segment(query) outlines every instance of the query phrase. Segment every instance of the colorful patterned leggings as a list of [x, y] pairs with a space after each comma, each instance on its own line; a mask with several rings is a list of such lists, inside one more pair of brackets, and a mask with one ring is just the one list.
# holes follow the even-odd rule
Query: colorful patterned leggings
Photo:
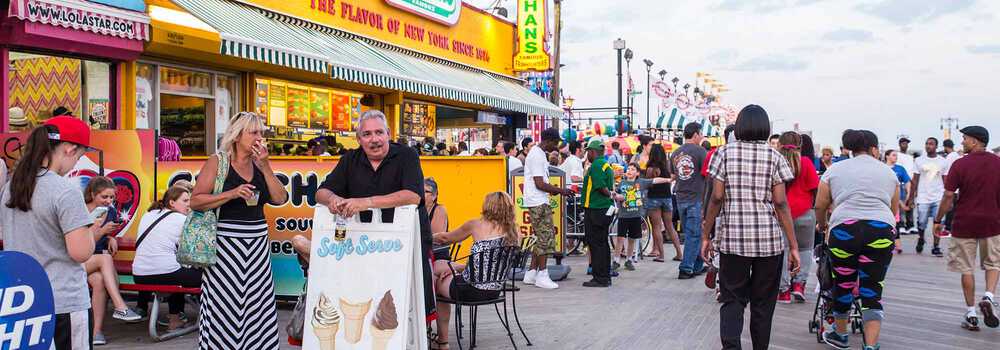
[[855, 297], [855, 289], [861, 299], [862, 315], [865, 321], [882, 319], [884, 314], [881, 302], [885, 276], [892, 258], [895, 231], [893, 225], [878, 221], [864, 220], [849, 220], [832, 228], [829, 240], [830, 250], [834, 274], [833, 305], [834, 317], [842, 319], [847, 318]]

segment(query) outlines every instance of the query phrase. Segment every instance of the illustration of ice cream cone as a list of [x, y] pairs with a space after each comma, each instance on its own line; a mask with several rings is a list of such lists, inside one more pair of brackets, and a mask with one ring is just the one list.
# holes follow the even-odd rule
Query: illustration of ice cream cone
[[398, 324], [396, 308], [390, 291], [386, 291], [380, 302], [373, 318], [371, 331], [372, 337], [372, 350], [385, 350], [389, 341], [396, 331]]
[[335, 350], [336, 346], [336, 335], [339, 329], [341, 319], [341, 315], [336, 309], [325, 295], [321, 292], [318, 304], [314, 309], [312, 323], [314, 332], [319, 340], [321, 350]]
[[356, 344], [360, 341], [362, 334], [364, 322], [363, 321], [371, 306], [372, 299], [358, 303], [351, 303], [341, 298], [340, 301], [340, 307], [345, 319], [345, 337], [348, 342], [352, 344]]

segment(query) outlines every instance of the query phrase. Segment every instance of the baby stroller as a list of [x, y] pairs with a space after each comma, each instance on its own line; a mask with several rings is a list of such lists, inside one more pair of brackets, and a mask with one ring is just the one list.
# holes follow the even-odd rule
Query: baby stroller
[[[818, 343], [824, 343], [823, 333], [834, 327], [833, 302], [832, 290], [834, 285], [832, 263], [828, 246], [825, 242], [817, 245], [814, 249], [814, 256], [817, 263], [817, 277], [819, 282], [817, 286], [817, 297], [813, 317], [808, 321], [809, 332], [815, 334]], [[848, 323], [852, 334], [861, 334], [862, 342], [864, 338], [863, 320], [861, 311], [862, 309], [857, 288], [855, 288], [853, 304], [849, 314]]]

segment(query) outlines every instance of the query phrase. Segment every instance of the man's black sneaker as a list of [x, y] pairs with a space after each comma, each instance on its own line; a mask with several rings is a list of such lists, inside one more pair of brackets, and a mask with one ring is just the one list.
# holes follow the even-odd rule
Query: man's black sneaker
[[979, 304], [980, 310], [983, 314], [984, 320], [985, 325], [991, 328], [997, 328], [1000, 324], [1000, 320], [997, 315], [997, 304], [993, 300], [989, 298], [984, 296]]
[[613, 262], [612, 265], [612, 269], [613, 271], [617, 271], [620, 270], [621, 266], [620, 263], [616, 262]]
[[916, 245], [915, 250], [918, 254], [922, 253], [924, 247], [925, 241], [923, 238], [919, 238]]
[[626, 270], [629, 271], [634, 271], [635, 269], [634, 265], [631, 260], [626, 260], [625, 264], [624, 265]]
[[678, 279], [682, 280], [691, 279], [695, 277], [696, 277], [696, 275], [692, 273], [683, 271], [680, 271], [678, 277]]
[[978, 317], [974, 315], [967, 314], [964, 318], [961, 326], [965, 329], [972, 331], [979, 331], [980, 329], [978, 323]]
[[611, 284], [609, 283], [603, 283], [593, 280], [582, 283], [583, 287], [593, 287], [606, 288], [611, 286]]
[[936, 257], [943, 257], [943, 254], [941, 249], [939, 248], [941, 247], [935, 247], [933, 248], [932, 249], [932, 255]]

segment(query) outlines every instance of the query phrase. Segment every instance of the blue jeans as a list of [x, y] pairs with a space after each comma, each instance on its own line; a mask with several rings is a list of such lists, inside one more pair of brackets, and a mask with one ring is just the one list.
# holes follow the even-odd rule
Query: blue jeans
[[701, 228], [702, 214], [702, 201], [678, 201], [677, 205], [679, 215], [682, 225], [682, 230], [685, 237], [683, 255], [683, 259], [679, 267], [679, 271], [687, 273], [695, 273], [701, 271], [704, 263], [700, 256], [702, 232]]
[[933, 203], [921, 204], [917, 204], [917, 227], [919, 231], [919, 236], [922, 238], [927, 227], [928, 220], [933, 220], [937, 215], [939, 207], [938, 201]]

